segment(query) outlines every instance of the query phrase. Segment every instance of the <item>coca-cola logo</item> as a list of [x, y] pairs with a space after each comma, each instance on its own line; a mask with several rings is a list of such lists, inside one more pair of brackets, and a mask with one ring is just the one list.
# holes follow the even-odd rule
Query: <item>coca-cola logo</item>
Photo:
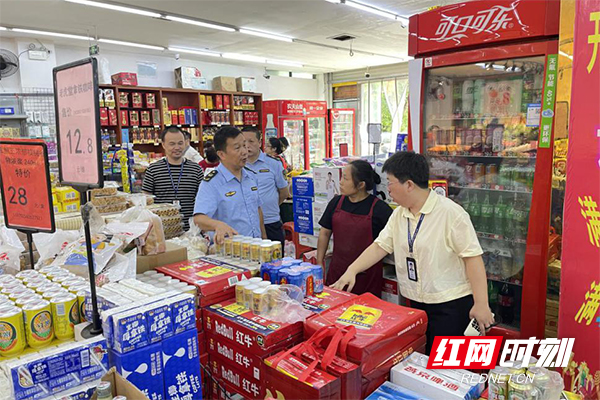
[[516, 12], [517, 1], [508, 7], [500, 6], [501, 5], [494, 6], [489, 9], [480, 11], [473, 15], [461, 16], [450, 16], [442, 13], [442, 20], [436, 30], [434, 40], [438, 42], [444, 42], [454, 40], [458, 42], [462, 39], [467, 37], [466, 33], [479, 34], [483, 32], [490, 33], [494, 33], [514, 27], [513, 20], [518, 20], [518, 16]]

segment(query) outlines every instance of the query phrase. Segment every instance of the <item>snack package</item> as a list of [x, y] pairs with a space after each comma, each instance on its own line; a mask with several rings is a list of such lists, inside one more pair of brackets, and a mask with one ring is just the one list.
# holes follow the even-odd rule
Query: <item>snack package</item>
[[145, 234], [141, 235], [139, 239], [141, 250], [141, 255], [151, 255], [163, 253], [166, 251], [166, 242], [162, 222], [160, 217], [145, 208], [146, 199], [141, 197], [132, 201], [138, 204], [123, 213], [120, 219], [120, 223], [128, 224], [132, 222], [136, 222], [138, 223], [145, 222], [149, 224]]

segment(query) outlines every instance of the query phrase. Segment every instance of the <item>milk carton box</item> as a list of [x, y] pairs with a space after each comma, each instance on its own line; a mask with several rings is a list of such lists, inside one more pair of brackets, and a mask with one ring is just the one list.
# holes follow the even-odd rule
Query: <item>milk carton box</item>
[[198, 334], [196, 329], [194, 328], [166, 339], [162, 343], [162, 350], [165, 396], [169, 399], [202, 399], [202, 390], [200, 374], [200, 365], [198, 349]]
[[143, 392], [151, 400], [164, 400], [162, 351], [161, 353], [161, 344], [153, 344], [140, 349], [123, 354], [110, 349], [110, 363], [116, 368], [117, 372]]
[[148, 333], [145, 313], [143, 308], [139, 307], [134, 309], [118, 314], [113, 317], [113, 349], [118, 352], [124, 353], [144, 347], [148, 344]]
[[155, 303], [144, 308], [148, 311], [145, 312], [148, 328], [148, 339], [150, 343], [157, 343], [164, 339], [173, 335], [173, 316], [170, 301], [166, 300], [164, 301]]
[[100, 336], [101, 337], [92, 338], [82, 342], [79, 349], [80, 365], [81, 367], [79, 372], [81, 381], [84, 382], [92, 382], [99, 379], [108, 371], [109, 367], [108, 347], [107, 340]]
[[173, 330], [175, 334], [183, 332], [188, 330], [194, 328], [196, 323], [195, 318], [195, 305], [194, 296], [191, 294], [183, 294], [170, 298], [172, 312], [173, 326]]

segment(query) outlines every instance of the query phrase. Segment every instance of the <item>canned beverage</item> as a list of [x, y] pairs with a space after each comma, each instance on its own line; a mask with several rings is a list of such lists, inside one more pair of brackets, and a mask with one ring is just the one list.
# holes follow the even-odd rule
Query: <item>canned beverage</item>
[[305, 294], [305, 285], [303, 285], [303, 278], [302, 273], [296, 271], [290, 270], [288, 271], [291, 271], [287, 273], [287, 278], [288, 284], [298, 286]]
[[279, 286], [280, 285], [274, 284], [271, 285], [265, 288], [265, 292], [268, 299], [268, 303], [269, 311], [275, 309], [277, 306], [278, 299], [280, 295]]
[[507, 385], [508, 389], [508, 400], [531, 400], [538, 399], [538, 390], [527, 380], [527, 376], [524, 374], [512, 375], [509, 380]]
[[40, 276], [40, 273], [38, 271], [34, 270], [23, 270], [25, 271], [21, 271], [15, 275], [16, 278], [20, 280], [23, 280], [28, 277], [36, 277]]
[[197, 288], [194, 286], [190, 285], [186, 285], [183, 287], [179, 287], [178, 290], [183, 293], [187, 293], [191, 294], [195, 296], [197, 295]]
[[165, 276], [158, 278], [157, 282], [162, 283], [169, 284], [172, 280], [173, 278], [169, 276]]
[[56, 338], [60, 340], [68, 340], [74, 338], [74, 326], [80, 322], [77, 296], [70, 293], [57, 296], [50, 300], [52, 312], [54, 330]]
[[215, 242], [215, 250], [217, 255], [221, 256], [225, 256], [225, 247], [224, 242], [219, 243], [221, 244]]
[[81, 290], [85, 289], [89, 287], [89, 285], [85, 283], [77, 283], [79, 284], [72, 285], [67, 288], [68, 291], [73, 294], [77, 295], [77, 293]]
[[68, 293], [69, 292], [65, 289], [61, 287], [62, 288], [55, 289], [51, 289], [44, 292], [41, 295], [44, 299], [49, 300], [54, 297]]
[[0, 287], [3, 287], [5, 283], [15, 282], [16, 280], [17, 279], [13, 276], [8, 274], [1, 274], [0, 277]]
[[9, 308], [0, 309], [0, 355], [7, 357], [20, 354], [26, 348], [26, 338], [24, 324], [23, 314], [22, 310], [16, 307], [11, 307]]
[[510, 375], [518, 375], [525, 374], [526, 370], [525, 368], [521, 367], [509, 367], [507, 368]]
[[244, 280], [237, 282], [235, 285], [235, 291], [236, 303], [240, 305], [245, 305], [245, 297], [244, 290], [245, 286], [249, 286], [253, 283], [248, 280]]
[[270, 241], [266, 241], [269, 243], [265, 243], [265, 241], [261, 241], [260, 252], [260, 260], [259, 260], [261, 264], [273, 261], [272, 254], [272, 250], [271, 246]]
[[232, 256], [233, 254], [233, 238], [229, 237], [225, 237], [224, 240], [224, 251], [226, 256]]
[[47, 273], [46, 274], [46, 278], [52, 280], [55, 278], [69, 274], [69, 272], [61, 268], [57, 268], [56, 270], [53, 270]]
[[538, 361], [538, 359], [534, 357], [530, 357], [530, 358], [527, 369], [528, 368], [529, 369], [535, 367]]
[[486, 171], [485, 165], [482, 163], [477, 163], [476, 165], [475, 163], [474, 176], [474, 182], [480, 184], [481, 184], [485, 183], [485, 179]]
[[275, 265], [271, 267], [270, 272], [271, 277], [270, 282], [273, 284], [277, 284], [279, 281], [280, 271], [285, 268], [282, 268], [284, 267], [277, 265]]
[[232, 257], [236, 259], [240, 259], [241, 257], [241, 243], [243, 239], [241, 238], [234, 238], [232, 244]]
[[496, 164], [489, 164], [486, 166], [485, 173], [485, 182], [487, 185], [494, 186], [498, 183], [498, 168]]
[[101, 399], [105, 399], [107, 398], [111, 399], [113, 398], [112, 393], [112, 386], [110, 382], [104, 381], [100, 381], [97, 386], [96, 393], [97, 391], [97, 398]]
[[507, 368], [501, 367], [497, 367], [489, 372], [489, 383], [488, 400], [508, 400], [508, 388], [507, 384], [510, 377], [510, 374]]
[[54, 276], [56, 277], [52, 278], [52, 282], [58, 283], [62, 285], [62, 283], [71, 279], [75, 276], [71, 274], [62, 274], [64, 275]]
[[118, 395], [112, 398], [114, 399], [111, 400], [127, 400], [127, 397], [122, 395]]
[[240, 258], [243, 260], [247, 261], [251, 261], [251, 244], [253, 240], [254, 239], [246, 239], [241, 242], [241, 254]]
[[273, 266], [269, 263], [264, 263], [266, 264], [262, 264], [260, 268], [260, 276], [262, 279], [263, 280], [267, 281], [271, 281], [271, 270]]
[[254, 239], [251, 243], [251, 261], [254, 262], [260, 262], [260, 256], [262, 240], [260, 239]]
[[533, 381], [533, 385], [540, 394], [540, 397], [545, 398], [552, 398], [544, 396], [548, 390], [549, 391], [551, 384], [551, 378], [548, 371], [543, 368], [537, 367], [530, 367], [526, 373]]
[[324, 275], [322, 266], [314, 265], [312, 266], [311, 267], [311, 271], [314, 281], [314, 293], [322, 293], [324, 289]]
[[8, 298], [13, 301], [14, 301], [19, 297], [26, 294], [32, 294], [36, 292], [30, 289], [26, 288], [17, 288], [13, 290], [8, 294]]
[[[86, 313], [86, 296], [87, 296], [91, 295], [90, 294], [89, 288], [85, 290], [81, 290], [77, 293], [77, 297], [79, 310], [80, 322], [86, 322], [88, 313]], [[89, 315], [90, 313], [91, 315], [91, 309], [90, 311]]]
[[252, 310], [253, 292], [255, 290], [259, 287], [255, 284], [251, 284], [244, 286], [244, 302], [243, 304], [247, 309]]
[[61, 268], [56, 266], [46, 266], [39, 269], [38, 272], [44, 275], [61, 270]]
[[305, 296], [312, 296], [314, 293], [314, 280], [311, 273], [310, 268], [304, 267], [297, 267], [296, 271], [301, 273], [302, 275], [302, 284], [303, 284], [302, 288]]
[[260, 287], [252, 291], [252, 310], [256, 315], [260, 315], [265, 311], [265, 289]]
[[271, 245], [272, 257], [273, 260], [277, 260], [282, 258], [282, 243], [279, 241], [271, 241]]
[[15, 300], [15, 305], [19, 307], [21, 307], [29, 302], [33, 301], [34, 300], [43, 300], [43, 297], [38, 294], [28, 294], [20, 297]]
[[291, 270], [287, 268], [281, 268], [278, 273], [278, 277], [277, 284], [283, 285], [284, 284], [289, 284], [288, 274], [292, 271]]
[[49, 345], [53, 339], [54, 335], [50, 302], [44, 300], [34, 302], [29, 302], [23, 305], [22, 309], [24, 313], [24, 322], [26, 334], [26, 339], [29, 346], [33, 348], [40, 348]]

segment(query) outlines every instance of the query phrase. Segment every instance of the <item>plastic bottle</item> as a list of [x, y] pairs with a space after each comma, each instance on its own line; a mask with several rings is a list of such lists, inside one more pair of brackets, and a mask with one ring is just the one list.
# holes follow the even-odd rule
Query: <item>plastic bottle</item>
[[473, 225], [476, 231], [481, 231], [481, 220], [480, 222], [481, 214], [481, 204], [478, 200], [476, 192], [473, 197], [469, 203], [469, 209], [468, 211], [470, 215]]
[[273, 114], [267, 114], [267, 123], [265, 129], [265, 134], [266, 138], [275, 137], [279, 136], [278, 135], [277, 129], [274, 123], [273, 118]]
[[503, 236], [505, 235], [506, 220], [507, 206], [504, 204], [502, 195], [500, 193], [498, 201], [495, 205], [494, 204], [492, 233]]
[[527, 238], [528, 224], [528, 216], [529, 212], [526, 201], [525, 195], [518, 195], [516, 192], [514, 197], [515, 207], [513, 227], [516, 235], [515, 238], [524, 240]]
[[474, 85], [474, 81], [469, 79], [463, 82], [462, 91], [462, 111], [464, 115], [468, 115], [473, 112], [474, 94], [473, 96]]
[[296, 251], [294, 243], [291, 241], [285, 241], [284, 256], [286, 257], [290, 257], [295, 258], [296, 256]]
[[495, 314], [498, 306], [498, 296], [499, 292], [497, 287], [494, 283], [493, 281], [489, 280], [488, 283], [488, 295], [490, 307]]
[[488, 233], [492, 233], [493, 227], [494, 209], [494, 205], [491, 204], [490, 200], [489, 193], [486, 193], [483, 203], [481, 205], [480, 228], [481, 231]]
[[485, 81], [482, 79], [477, 79], [474, 81], [473, 94], [473, 115], [481, 115], [483, 106], [483, 93], [485, 85]]
[[514, 319], [514, 289], [508, 283], [504, 283], [498, 295], [498, 302], [499, 312], [501, 319], [502, 323], [507, 324], [513, 323]]

